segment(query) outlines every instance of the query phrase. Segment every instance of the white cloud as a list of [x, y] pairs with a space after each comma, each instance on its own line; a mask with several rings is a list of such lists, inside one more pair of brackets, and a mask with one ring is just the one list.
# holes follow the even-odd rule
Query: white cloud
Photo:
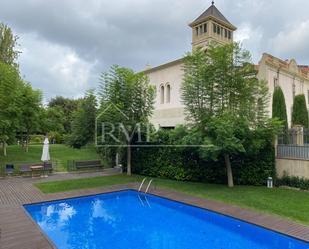
[[260, 59], [261, 55], [261, 47], [263, 36], [263, 30], [262, 28], [258, 26], [254, 27], [249, 23], [246, 22], [239, 25], [237, 32], [235, 32], [234, 39], [235, 41], [239, 42], [247, 49], [252, 53], [253, 60], [256, 62]]
[[309, 32], [309, 20], [306, 20], [299, 23], [295, 23], [291, 25], [287, 25], [284, 30], [280, 31], [274, 38], [269, 41], [272, 47], [274, 52], [278, 54], [281, 54], [287, 57], [292, 57], [296, 59], [303, 60], [307, 59], [308, 64], [309, 52], [308, 48]]
[[94, 80], [92, 78], [92, 71], [97, 63], [96, 61], [90, 62], [86, 61], [79, 57], [77, 53], [72, 48], [58, 45], [42, 39], [35, 34], [26, 33], [21, 35], [20, 43], [22, 43], [22, 53], [19, 60], [21, 72], [24, 76], [26, 80], [30, 81], [35, 88], [41, 88], [45, 94], [45, 100], [49, 99], [51, 96], [62, 95], [69, 97], [80, 97], [88, 89], [94, 86], [89, 83]]

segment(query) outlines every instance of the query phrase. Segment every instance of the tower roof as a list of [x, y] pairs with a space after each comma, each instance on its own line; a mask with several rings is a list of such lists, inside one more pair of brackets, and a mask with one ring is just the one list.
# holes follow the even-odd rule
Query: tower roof
[[225, 17], [217, 8], [214, 4], [214, 2], [212, 2], [212, 5], [196, 19], [189, 25], [192, 27], [200, 23], [212, 18], [228, 26], [233, 30], [236, 30], [236, 27], [229, 22]]

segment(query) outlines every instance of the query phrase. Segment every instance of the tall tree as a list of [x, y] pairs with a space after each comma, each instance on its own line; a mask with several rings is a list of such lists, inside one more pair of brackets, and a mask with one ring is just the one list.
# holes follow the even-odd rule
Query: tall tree
[[18, 100], [18, 90], [22, 85], [19, 75], [18, 71], [13, 67], [2, 62], [0, 62], [0, 142], [2, 143], [4, 155], [6, 156], [6, 149], [7, 141], [15, 136], [16, 125], [18, 120], [19, 107], [17, 102]]
[[18, 66], [17, 62], [16, 61], [20, 52], [18, 51], [17, 50], [17, 45], [18, 36], [15, 36], [12, 31], [10, 27], [1, 23], [0, 24], [0, 62], [13, 66], [17, 68]]
[[42, 95], [40, 91], [38, 90], [33, 90], [30, 84], [28, 83], [24, 83], [20, 90], [19, 88], [20, 94], [18, 100], [19, 107], [20, 111], [19, 118], [21, 133], [24, 134], [25, 132], [25, 144], [26, 152], [28, 152], [28, 147], [30, 134], [33, 132], [37, 132], [39, 128], [40, 117], [39, 114], [41, 109]]
[[306, 104], [306, 100], [304, 94], [299, 95], [295, 96], [293, 105], [292, 118], [292, 124], [295, 125], [301, 125], [307, 128], [309, 127], [308, 116], [308, 112]]
[[261, 82], [257, 80], [255, 67], [251, 62], [251, 57], [248, 51], [242, 49], [237, 43], [221, 46], [211, 47], [205, 51], [200, 49], [195, 49], [192, 53], [187, 55], [184, 60], [184, 78], [182, 88], [183, 92], [182, 97], [188, 119], [194, 127], [195, 125], [205, 139], [204, 146], [201, 151], [215, 158], [220, 157], [224, 157], [227, 172], [228, 186], [233, 187], [233, 177], [230, 156], [244, 152], [243, 139], [245, 133], [251, 128], [268, 125], [267, 113], [265, 108], [267, 104], [268, 94], [265, 82]]
[[48, 107], [52, 108], [54, 107], [61, 108], [64, 115], [63, 122], [62, 124], [64, 128], [64, 133], [68, 134], [71, 133], [71, 124], [73, 120], [73, 114], [78, 108], [79, 104], [81, 100], [79, 99], [75, 99], [65, 98], [61, 96], [55, 96], [57, 97], [51, 99], [48, 104]]
[[101, 99], [101, 108], [100, 106], [103, 121], [111, 123], [119, 129], [125, 130], [126, 131], [117, 137], [120, 142], [120, 146], [125, 145], [127, 149], [127, 174], [131, 176], [131, 145], [136, 126], [140, 124], [146, 124], [153, 110], [154, 96], [154, 88], [150, 86], [148, 78], [142, 73], [136, 73], [131, 69], [114, 66], [108, 72], [101, 75], [101, 89], [100, 93]]
[[285, 98], [282, 89], [278, 86], [277, 86], [274, 91], [273, 95], [272, 104], [272, 117], [275, 118], [279, 119], [282, 123], [283, 122], [284, 133], [286, 133], [288, 129], [288, 122], [287, 115]]
[[91, 90], [86, 93], [86, 95], [80, 102], [79, 108], [75, 112], [73, 116], [72, 129], [72, 134], [70, 135], [69, 142], [70, 145], [75, 148], [80, 148], [85, 145], [89, 143], [93, 143], [95, 136], [95, 123], [97, 108], [97, 104], [96, 97], [93, 90]]

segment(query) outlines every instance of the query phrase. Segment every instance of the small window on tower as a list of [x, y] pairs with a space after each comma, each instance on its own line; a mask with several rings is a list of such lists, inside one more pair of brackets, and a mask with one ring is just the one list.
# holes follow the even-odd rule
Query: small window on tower
[[228, 31], [229, 30], [225, 29], [225, 38], [229, 37], [228, 36]]
[[205, 23], [204, 26], [204, 33], [207, 33], [207, 23]]
[[216, 25], [217, 24], [213, 24], [213, 31], [215, 34], [217, 30]]
[[196, 36], [200, 35], [199, 34], [198, 31], [198, 27], [195, 28], [196, 32]]
[[231, 39], [231, 31], [228, 31], [228, 39]]
[[220, 26], [217, 26], [217, 34], [220, 34]]

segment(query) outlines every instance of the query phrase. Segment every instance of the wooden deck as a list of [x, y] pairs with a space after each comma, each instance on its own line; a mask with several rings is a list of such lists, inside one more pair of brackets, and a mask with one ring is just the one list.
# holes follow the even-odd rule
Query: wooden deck
[[[40, 180], [28, 178], [9, 178], [5, 179], [0, 179], [0, 249], [36, 249], [55, 248], [51, 242], [46, 238], [40, 229], [27, 214], [22, 206], [24, 204], [82, 196], [128, 189], [136, 189], [138, 185], [134, 184], [120, 185], [102, 188], [89, 189], [76, 191], [52, 194], [44, 194], [34, 187], [33, 183]], [[240, 219], [281, 233], [289, 235], [308, 242], [309, 244], [309, 227], [302, 225], [276, 217], [255, 212], [218, 202], [190, 196], [185, 194], [164, 189], [157, 189], [150, 192], [153, 194], [207, 209]], [[68, 176], [66, 178], [84, 177], [82, 175], [78, 176]], [[63, 179], [65, 176], [59, 176], [58, 179]], [[52, 179], [57, 179], [57, 176]]]

